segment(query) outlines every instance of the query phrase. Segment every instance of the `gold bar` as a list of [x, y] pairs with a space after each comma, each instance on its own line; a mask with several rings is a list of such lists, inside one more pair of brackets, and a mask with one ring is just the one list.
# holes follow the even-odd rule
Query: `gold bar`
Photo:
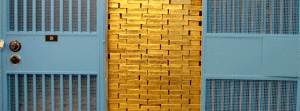
[[169, 4], [169, 0], [149, 0], [149, 4]]
[[163, 4], [163, 9], [182, 9], [182, 5], [181, 4], [179, 5], [167, 4]]
[[128, 0], [128, 3], [148, 3], [148, 0]]
[[109, 14], [114, 13], [126, 13], [126, 9], [121, 9], [117, 8], [119, 9], [108, 9], [108, 13], [111, 13]]
[[147, 9], [140, 8], [138, 9], [134, 9], [128, 8], [127, 11], [129, 13], [147, 13]]
[[122, 18], [133, 19], [141, 19], [142, 15], [141, 13], [124, 13], [123, 15], [122, 13]]
[[191, 4], [191, 0], [171, 0], [171, 4]]
[[162, 4], [142, 4], [142, 8], [155, 9], [162, 9]]
[[[128, 3], [124, 4], [126, 3], [120, 3], [120, 8], [132, 8], [130, 9], [136, 8], [140, 8], [140, 4], [138, 3], [132, 3], [126, 4]], [[133, 0], [129, 0], [128, 2], [131, 1]]]
[[148, 9], [148, 13], [151, 14], [168, 14], [168, 10], [166, 9]]

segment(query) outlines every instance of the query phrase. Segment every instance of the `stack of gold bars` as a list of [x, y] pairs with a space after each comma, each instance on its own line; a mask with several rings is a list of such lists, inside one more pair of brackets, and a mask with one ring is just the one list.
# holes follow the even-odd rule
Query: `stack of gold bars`
[[201, 51], [202, 29], [202, 0], [108, 0], [108, 78], [108, 110], [113, 111], [200, 111], [201, 79]]

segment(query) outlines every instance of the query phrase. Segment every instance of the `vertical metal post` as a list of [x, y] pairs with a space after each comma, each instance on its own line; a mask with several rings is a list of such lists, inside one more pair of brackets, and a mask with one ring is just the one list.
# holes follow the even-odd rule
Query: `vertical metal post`
[[18, 111], [19, 111], [19, 89], [18, 84], [19, 86], [18, 79], [18, 74], [15, 74], [15, 110]]
[[260, 105], [261, 107], [261, 103], [262, 89], [262, 84], [260, 80], [259, 82], [259, 93], [258, 97], [259, 95], [258, 100], [258, 111], [260, 111], [261, 110]]
[[[293, 18], [292, 20], [293, 12], [292, 14], [293, 10], [293, 0], [290, 0], [290, 4], [289, 9], [290, 7], [289, 13], [289, 17], [290, 15], [289, 20], [289, 34], [292, 34], [292, 29], [293, 23], [292, 25]], [[300, 25], [299, 24], [299, 26], [300, 26]]]
[[[64, 87], [63, 82], [63, 74], [60, 74], [60, 110], [63, 111], [64, 111], [64, 103], [63, 98], [64, 94], [62, 93], [64, 92], [63, 89], [64, 91], [63, 85]], [[61, 1], [62, 1], [63, 0], [61, 0]]]
[[[100, 47], [106, 47], [104, 46], [106, 45], [102, 42], [105, 40], [105, 33], [106, 29], [107, 28], [103, 27], [107, 25], [103, 22], [100, 22], [100, 20], [106, 20], [106, 16], [102, 16], [106, 14], [106, 11], [103, 9], [106, 5], [105, 1], [97, 0], [97, 31], [99, 39], [99, 43]], [[105, 89], [105, 81], [100, 79], [103, 78], [104, 80], [105, 76], [105, 66], [101, 66], [99, 69], [99, 72], [97, 76], [97, 111], [101, 111], [99, 110], [105, 111], [105, 94], [107, 94], [101, 89]], [[105, 50], [102, 48], [100, 48], [99, 54], [100, 56], [99, 62], [102, 63], [104, 63], [105, 55]], [[100, 90], [102, 90], [103, 92], [100, 93]], [[102, 100], [100, 98], [101, 96]]]
[[[230, 25], [231, 27], [231, 22], [234, 22], [230, 20], [233, 20], [231, 18], [231, 14], [227, 14], [227, 21], [228, 21], [226, 25], [227, 25], [227, 29], [226, 33], [230, 33], [231, 31], [230, 32], [231, 29]], [[231, 0], [226, 1], [228, 2], [227, 6], [230, 7], [231, 7]], [[231, 13], [231, 8], [227, 8], [227, 13]], [[242, 14], [242, 16], [243, 16], [243, 15]], [[203, 22], [204, 24], [204, 21]], [[243, 21], [242, 22], [243, 24]], [[204, 25], [203, 24], [203, 26], [204, 26]]]
[[72, 32], [72, 0], [69, 0], [69, 32]]
[[7, 85], [4, 85], [4, 89], [7, 89], [9, 91], [5, 92], [4, 91], [4, 95], [8, 95], [4, 97], [5, 99], [3, 100], [8, 100], [8, 102], [3, 102], [4, 104], [3, 103], [4, 108], [3, 106], [4, 110], [12, 110], [12, 108], [11, 107], [7, 107], [10, 105], [6, 103], [12, 103], [11, 92], [11, 88], [12, 90], [11, 85], [11, 81], [12, 83], [11, 76], [10, 75], [6, 75], [7, 79], [4, 78], [4, 84], [7, 83]]
[[242, 91], [243, 87], [243, 81], [240, 81], [240, 94], [239, 107], [239, 111], [242, 111], [242, 99], [243, 89]]
[[253, 6], [252, 10], [253, 8], [252, 13], [252, 21], [253, 33], [257, 33], [256, 30], [257, 32], [257, 27], [256, 27], [258, 22], [256, 22], [256, 21], [258, 17], [256, 16], [257, 14], [257, 8], [258, 10], [257, 5], [257, 0], [252, 0], [253, 4], [251, 5]]
[[43, 106], [42, 104], [43, 108], [42, 106], [43, 111], [46, 111], [46, 96], [45, 92], [46, 94], [45, 85], [46, 87], [45, 82], [45, 74], [43, 74], [42, 77], [42, 100]]
[[[235, 33], [239, 33], [239, 30], [241, 30], [240, 27], [240, 22], [239, 24], [240, 18], [239, 19], [240, 15], [239, 17], [240, 12], [239, 9], [240, 11], [239, 2], [242, 0], [236, 0], [236, 3], [234, 4], [237, 4], [236, 9], [237, 16], [234, 18], [237, 19], [233, 21], [236, 22], [235, 25]], [[224, 20], [223, 22], [225, 22]]]
[[262, 81], [261, 85], [262, 83], [261, 88], [261, 95], [264, 97], [261, 97], [261, 104], [258, 105], [260, 105], [260, 109], [262, 110], [259, 111], [263, 110], [262, 109], [265, 110], [264, 108], [266, 103], [267, 104], [266, 100], [265, 99], [265, 94], [266, 96], [265, 91], [266, 87], [265, 89], [265, 83], [266, 85], [265, 81]]
[[69, 111], [72, 111], [72, 74], [69, 74]]
[[[202, 16], [202, 24], [203, 22], [202, 26], [208, 26], [207, 21], [207, 7], [208, 9], [207, 4], [207, 0], [205, 0], [201, 1], [203, 2], [202, 6], [203, 6], [202, 10], [203, 14], [201, 14], [205, 16]], [[203, 36], [206, 35], [207, 31], [207, 27], [203, 27], [202, 32], [203, 30]], [[206, 66], [202, 67], [203, 68]], [[202, 104], [202, 99], [201, 102]], [[201, 94], [203, 94], [202, 92]]]
[[33, 77], [33, 110], [36, 111], [37, 109], [37, 92], [36, 89], [37, 91], [36, 80], [36, 74], [34, 74]]
[[231, 29], [232, 27], [231, 31], [232, 30], [231, 32], [235, 33], [235, 0], [233, 0], [232, 3], [232, 15], [231, 13], [232, 17], [232, 22]]
[[54, 89], [55, 85], [54, 80], [54, 74], [51, 74], [51, 110], [54, 111], [55, 111], [55, 93]]
[[221, 25], [222, 23], [220, 22], [224, 21], [222, 19], [222, 8], [221, 10], [222, 5], [221, 0], [219, 0], [217, 1], [218, 5], [217, 7], [218, 11], [217, 16], [216, 16], [218, 20], [217, 21], [217, 27], [218, 25], [217, 29], [217, 33], [223, 32], [220, 30], [222, 29]]
[[[280, 15], [279, 13], [280, 17], [280, 34], [283, 34], [282, 29], [283, 31], [283, 15], [284, 17], [283, 10], [283, 0], [280, 0]], [[278, 105], [278, 107], [279, 107], [279, 106]]]
[[78, 0], [78, 23], [77, 21], [78, 25], [78, 32], [81, 32], [81, 0]]
[[[204, 78], [202, 78], [201, 88], [204, 90], [201, 90], [201, 94], [206, 95], [206, 79]], [[205, 106], [206, 102], [205, 104], [206, 98], [207, 97], [203, 96], [201, 98], [201, 109], [204, 110], [205, 110]], [[204, 5], [206, 3], [205, 1]]]
[[[97, 9], [100, 10], [96, 12], [102, 12], [98, 14], [97, 13], [97, 18], [99, 18], [97, 22], [98, 29], [97, 27], [98, 33], [102, 34], [101, 35], [99, 38], [101, 40], [100, 43], [100, 48], [101, 46], [99, 53], [100, 57], [99, 62], [101, 63], [105, 63], [105, 51], [106, 43], [105, 45], [106, 35], [106, 30], [107, 24], [104, 22], [99, 22], [99, 20], [106, 21], [107, 21], [107, 17], [101, 15], [106, 15], [106, 11], [105, 11], [104, 7], [106, 7], [106, 0], [105, 2], [104, 0], [100, 2], [99, 0], [97, 3]], [[106, 109], [106, 93], [105, 88], [106, 90], [105, 73], [105, 65], [100, 65], [99, 76], [100, 87], [99, 92], [101, 88], [102, 89], [102, 93], [100, 93], [98, 98], [100, 103], [100, 107], [102, 111], [105, 111]], [[102, 98], [100, 101], [100, 97]], [[101, 8], [103, 9], [100, 9]]]
[[278, 99], [277, 102], [277, 111], [281, 110], [279, 109], [280, 107], [280, 94], [281, 96], [280, 91], [281, 87], [279, 86], [281, 86], [281, 82], [279, 80], [278, 85], [278, 87], [277, 92], [278, 90], [277, 99]]
[[[81, 74], [79, 74], [78, 77], [78, 110], [81, 110]], [[79, 1], [80, 1], [81, 0], [79, 0]]]
[[[299, 111], [300, 109], [300, 104], [299, 106], [300, 102], [300, 78], [298, 78], [297, 85], [297, 100], [296, 111]], [[300, 23], [300, 22], [299, 21], [299, 23]]]
[[271, 96], [271, 81], [269, 81], [268, 86], [268, 111], [270, 111], [270, 107], [271, 101], [270, 102]]
[[253, 98], [252, 93], [252, 82], [251, 80], [249, 84], [251, 85], [247, 88], [249, 88], [249, 110], [251, 111], [251, 108], [252, 96]]
[[214, 89], [215, 85], [215, 80], [213, 79], [211, 80], [212, 84], [211, 82], [212, 86], [211, 92], [212, 96], [212, 111], [216, 110], [214, 108], [214, 103], [215, 105], [214, 101], [214, 98], [215, 94], [214, 96], [214, 91], [215, 87]]
[[234, 87], [234, 80], [229, 80], [231, 81], [230, 84], [231, 84], [230, 87], [230, 94], [231, 92], [230, 97], [230, 111], [233, 111], [233, 95], [234, 89], [233, 91]]
[[271, 18], [270, 25], [271, 23], [270, 27], [271, 29], [270, 30], [270, 34], [274, 34], [273, 29], [274, 31], [274, 0], [271, 0], [271, 15], [270, 20]]
[[290, 98], [289, 100], [290, 92], [290, 83], [291, 82], [287, 81], [287, 86], [286, 84], [287, 90], [287, 104], [286, 102], [287, 109], [285, 110], [289, 111], [289, 104]]
[[264, 12], [264, 0], [259, 0], [261, 3], [261, 7], [260, 5], [261, 9], [261, 13], [260, 11], [261, 15], [261, 19], [260, 22], [261, 20], [260, 25], [260, 33], [264, 33], [264, 15], [265, 17]]
[[266, 18], [267, 17], [266, 13], [267, 15], [266, 10], [266, 3], [267, 5], [266, 0], [263, 0], [263, 14], [262, 12], [263, 16], [263, 22], [264, 20], [263, 25], [263, 34], [266, 34], [266, 21], [267, 23]]
[[24, 104], [25, 106], [24, 107], [25, 111], [28, 111], [28, 87], [27, 82], [28, 84], [27, 79], [27, 74], [24, 74]]
[[254, 4], [254, 0], [251, 0], [251, 33], [254, 33], [255, 28], [254, 27], [254, 8], [255, 10], [254, 6], [255, 2]]
[[245, 30], [244, 28], [245, 32], [245, 33], [249, 33], [248, 28], [249, 30], [249, 26], [248, 23], [249, 25], [248, 18], [249, 18], [248, 15], [249, 11], [248, 13], [249, 9], [248, 7], [249, 1], [250, 0], [245, 0], [245, 4], [244, 2], [243, 7], [245, 7], [245, 11], [244, 9], [245, 13], [244, 11], [245, 17], [244, 15], [245, 21], [244, 19], [245, 23], [244, 22], [245, 26]]

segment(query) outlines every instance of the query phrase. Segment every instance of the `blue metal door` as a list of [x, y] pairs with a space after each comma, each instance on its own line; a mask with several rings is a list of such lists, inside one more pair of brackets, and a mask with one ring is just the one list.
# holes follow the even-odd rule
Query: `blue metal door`
[[93, 110], [104, 111], [106, 102], [105, 95], [106, 95], [105, 86], [105, 45], [104, 45], [106, 33], [106, 1], [102, 0], [0, 0], [0, 37], [5, 43], [3, 49], [1, 49], [1, 89], [0, 87], [1, 99], [0, 110], [6, 111], [11, 110], [22, 110], [26, 111], [37, 110], [50, 110], [54, 111], [61, 110]]
[[300, 0], [203, 0], [203, 51], [202, 83], [201, 102], [202, 110], [211, 111], [217, 110], [244, 111], [248, 111], [252, 110], [257, 111], [299, 111], [300, 109], [300, 57], [300, 44], [299, 40], [300, 24], [299, 20], [300, 16]]

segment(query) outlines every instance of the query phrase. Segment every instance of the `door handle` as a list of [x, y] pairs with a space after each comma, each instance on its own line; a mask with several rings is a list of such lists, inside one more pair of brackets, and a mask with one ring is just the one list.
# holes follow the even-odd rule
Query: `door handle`
[[0, 40], [0, 49], [2, 49], [4, 45], [4, 41], [2, 40]]

